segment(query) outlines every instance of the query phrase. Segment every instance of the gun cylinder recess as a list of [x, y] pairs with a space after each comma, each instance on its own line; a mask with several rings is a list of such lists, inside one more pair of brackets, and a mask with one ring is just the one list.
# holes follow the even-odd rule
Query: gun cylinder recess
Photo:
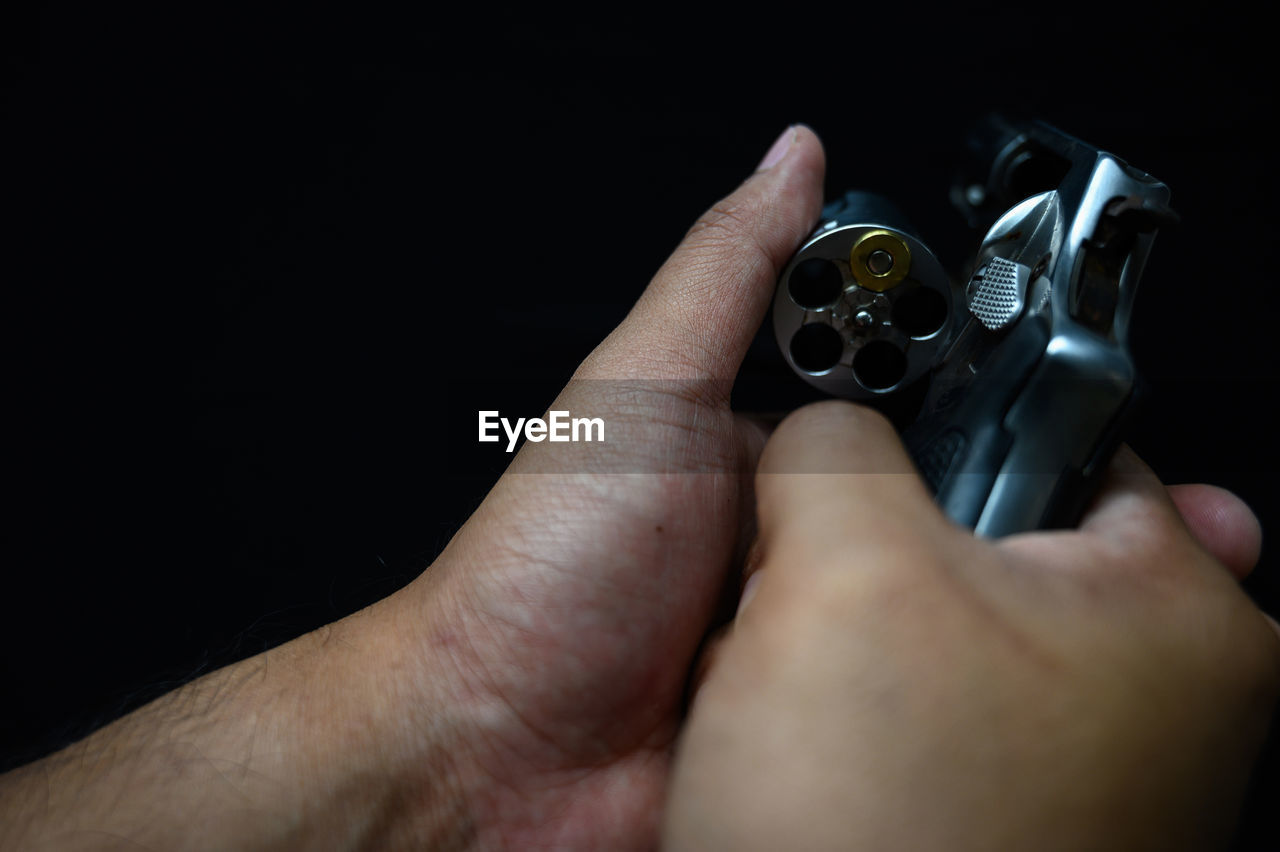
[[853, 191], [827, 207], [817, 230], [781, 273], [773, 311], [776, 336], [786, 359], [797, 374], [826, 393], [852, 399], [865, 399], [896, 390], [923, 376], [936, 361], [950, 334], [956, 295], [945, 270], [891, 203], [876, 195]]

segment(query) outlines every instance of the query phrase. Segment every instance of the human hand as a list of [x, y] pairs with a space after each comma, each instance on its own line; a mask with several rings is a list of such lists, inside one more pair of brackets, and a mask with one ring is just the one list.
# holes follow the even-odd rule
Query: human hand
[[424, 658], [448, 654], [459, 685], [449, 695], [450, 715], [465, 744], [456, 769], [478, 833], [519, 848], [536, 846], [604, 848], [651, 847], [656, 839], [671, 749], [681, 718], [689, 672], [732, 566], [740, 563], [753, 510], [752, 476], [766, 433], [729, 410], [729, 392], [743, 355], [767, 312], [778, 271], [813, 226], [820, 211], [824, 162], [821, 144], [809, 128], [788, 128], [755, 175], [701, 218], [653, 280], [625, 321], [589, 356], [551, 408], [602, 418], [608, 426], [607, 444], [526, 444], [483, 504], [425, 575], [387, 604], [406, 613], [395, 621], [418, 634], [418, 651]]
[[1280, 640], [1236, 584], [1257, 559], [1260, 532], [1249, 510], [1227, 493], [1200, 486], [1167, 490], [1129, 450], [1119, 454], [1104, 489], [1077, 531], [1039, 532], [986, 542], [949, 523], [934, 506], [891, 428], [874, 413], [843, 403], [824, 403], [799, 411], [781, 425], [764, 451], [757, 483], [760, 536], [751, 588], [699, 691], [678, 751], [664, 834], [672, 849], [1206, 849], [1226, 843], [1280, 683]]
[[[605, 446], [527, 445], [484, 503], [431, 568], [401, 592], [345, 620], [190, 684], [65, 751], [0, 779], [0, 813], [26, 816], [10, 836], [25, 848], [46, 843], [61, 849], [114, 836], [162, 847], [372, 846], [619, 848], [655, 845], [688, 674], [720, 594], [752, 534], [752, 472], [766, 437], [762, 429], [729, 411], [728, 392], [743, 353], [766, 311], [778, 269], [811, 228], [820, 208], [823, 161], [820, 143], [806, 128], [793, 128], [750, 179], [695, 226], [619, 328], [588, 358], [552, 408], [604, 419], [611, 429]], [[1187, 492], [1186, 505], [1208, 518], [1212, 502]]]
[[820, 142], [809, 129], [789, 127], [752, 177], [698, 221], [619, 327], [587, 358], [552, 408], [605, 420], [606, 444], [527, 444], [472, 518], [423, 576], [394, 595], [336, 624], [198, 680], [60, 753], [0, 779], [0, 845], [69, 847], [115, 837], [159, 848], [309, 846], [647, 849], [656, 843], [671, 751], [683, 710], [688, 674], [732, 566], [739, 562], [753, 510], [752, 479], [764, 431], [729, 411], [729, 391], [742, 358], [768, 308], [778, 270], [812, 228], [820, 211], [824, 161]]

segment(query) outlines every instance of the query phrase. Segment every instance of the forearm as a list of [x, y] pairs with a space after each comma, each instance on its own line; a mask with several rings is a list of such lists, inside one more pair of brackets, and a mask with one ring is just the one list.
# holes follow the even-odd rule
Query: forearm
[[[422, 660], [403, 648], [385, 622], [397, 609], [391, 605], [374, 617], [364, 613], [207, 676], [136, 711], [69, 748], [0, 778], [0, 848], [237, 848], [242, 849], [383, 847], [410, 840], [437, 848], [455, 848], [466, 844], [466, 814], [451, 765], [449, 723], [433, 714], [430, 694], [422, 695]], [[419, 684], [410, 696], [403, 683]]]

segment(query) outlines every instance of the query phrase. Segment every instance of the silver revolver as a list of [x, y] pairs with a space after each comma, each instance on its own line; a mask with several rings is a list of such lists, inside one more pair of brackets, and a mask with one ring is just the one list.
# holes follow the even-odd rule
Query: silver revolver
[[951, 198], [982, 241], [965, 274], [953, 279], [896, 208], [881, 196], [853, 190], [824, 209], [819, 226], [781, 272], [773, 307], [774, 330], [783, 356], [797, 375], [827, 394], [868, 403], [906, 393], [919, 400], [901, 436], [944, 513], [987, 538], [1075, 523], [1086, 506], [1134, 408], [1140, 382], [1127, 342], [1134, 296], [1157, 230], [1176, 221], [1166, 185], [1115, 156], [1040, 122], [990, 116], [975, 128], [967, 146], [971, 162], [952, 187]]

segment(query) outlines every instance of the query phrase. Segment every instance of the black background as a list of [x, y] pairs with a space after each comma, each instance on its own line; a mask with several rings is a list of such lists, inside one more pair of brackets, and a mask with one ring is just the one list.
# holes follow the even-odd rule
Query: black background
[[[1168, 182], [1183, 225], [1158, 239], [1134, 316], [1133, 350], [1155, 391], [1130, 441], [1168, 481], [1210, 481], [1232, 487], [1255, 507], [1269, 535], [1280, 522], [1272, 485], [1280, 464], [1272, 437], [1276, 165], [1267, 125], [1274, 112], [1274, 51], [1260, 22], [1220, 9], [1210, 16], [978, 4], [942, 15], [922, 9], [832, 12], [797, 5], [703, 19], [635, 13], [555, 18], [500, 9], [421, 16], [42, 12], [6, 32], [5, 262], [7, 491], [0, 766], [30, 760], [189, 678], [333, 620], [398, 588], [429, 565], [508, 461], [468, 445], [477, 405], [526, 415], [541, 412], [576, 364], [620, 318], [699, 213], [745, 178], [785, 125], [807, 122], [827, 144], [829, 195], [853, 186], [884, 192], [906, 210], [945, 262], [967, 247], [945, 195], [966, 123], [992, 107], [1035, 114]], [[1260, 849], [1278, 839], [1269, 807], [1279, 760], [1268, 756], [1246, 824]], [[1249, 589], [1267, 609], [1280, 611], [1275, 553], [1268, 546]], [[748, 357], [748, 375], [777, 377], [782, 362], [764, 338]]]

